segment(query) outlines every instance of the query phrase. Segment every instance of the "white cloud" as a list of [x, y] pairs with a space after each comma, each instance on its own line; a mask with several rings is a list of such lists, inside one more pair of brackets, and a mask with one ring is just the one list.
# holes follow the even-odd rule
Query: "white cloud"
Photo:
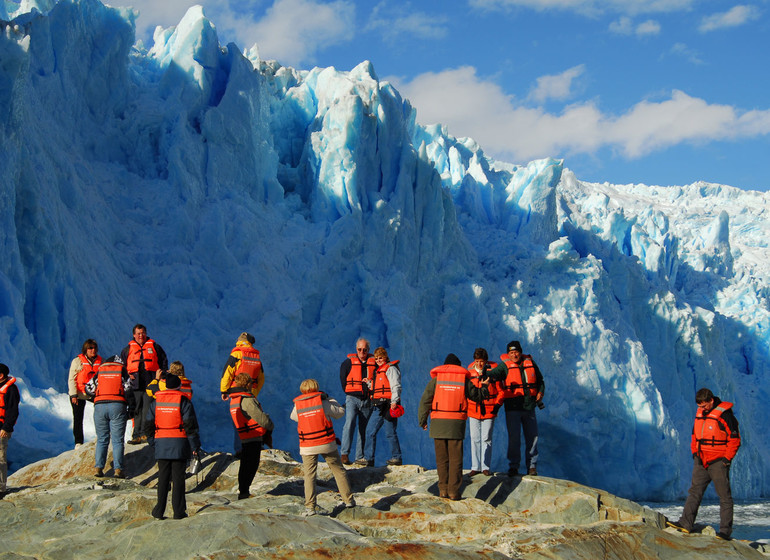
[[742, 112], [730, 106], [711, 104], [675, 89], [668, 98], [661, 101], [642, 100], [620, 116], [603, 113], [592, 101], [566, 106], [559, 114], [549, 113], [540, 108], [526, 107], [504, 92], [498, 84], [478, 77], [475, 68], [466, 66], [440, 72], [423, 74], [403, 84], [396, 79], [390, 79], [417, 110], [418, 121], [426, 124], [439, 122], [447, 126], [450, 133], [459, 137], [472, 137], [492, 155], [514, 161], [525, 161], [548, 156], [559, 157], [571, 154], [591, 154], [603, 147], [617, 150], [630, 159], [638, 158], [658, 150], [685, 143], [697, 143], [744, 138], [770, 134], [770, 110]]
[[529, 95], [529, 99], [539, 103], [542, 103], [550, 99], [559, 100], [567, 99], [571, 94], [573, 81], [582, 75], [585, 70], [585, 65], [580, 64], [565, 71], [560, 74], [544, 76], [537, 78], [535, 87]]
[[429, 14], [415, 10], [410, 2], [404, 3], [399, 2], [394, 4], [382, 0], [373, 10], [366, 28], [369, 31], [375, 31], [381, 34], [387, 41], [392, 42], [405, 35], [425, 39], [439, 39], [445, 37], [448, 33], [447, 23], [450, 18], [441, 14]]
[[520, 7], [534, 9], [539, 11], [556, 10], [571, 11], [586, 15], [596, 15], [606, 13], [617, 13], [634, 15], [645, 13], [661, 13], [672, 12], [689, 9], [695, 4], [695, 0], [469, 0], [470, 5], [482, 9], [493, 10], [508, 9]]
[[760, 14], [758, 9], [754, 6], [742, 5], [738, 5], [725, 12], [711, 15], [702, 19], [698, 29], [702, 32], [707, 32], [719, 29], [739, 26], [758, 18]]
[[157, 26], [168, 27], [177, 25], [189, 8], [197, 3], [202, 3], [191, 0], [165, 0], [160, 2], [157, 0], [122, 0], [111, 5], [120, 6], [130, 6], [139, 11], [139, 17], [136, 22], [136, 35], [138, 39], [151, 39], [154, 30]]
[[661, 27], [657, 21], [653, 20], [647, 20], [638, 24], [634, 24], [633, 20], [627, 16], [623, 16], [609, 25], [609, 30], [614, 33], [622, 35], [635, 35], [639, 37], [650, 35], [656, 35], [660, 33]]
[[671, 54], [682, 57], [694, 64], [700, 65], [705, 64], [700, 55], [696, 50], [683, 43], [675, 43], [670, 50]]

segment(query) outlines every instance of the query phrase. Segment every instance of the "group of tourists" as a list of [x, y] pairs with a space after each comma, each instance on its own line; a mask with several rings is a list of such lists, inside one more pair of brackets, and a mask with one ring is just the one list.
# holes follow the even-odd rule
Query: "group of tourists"
[[[126, 425], [132, 420], [132, 436], [128, 443], [152, 445], [158, 465], [157, 501], [151, 515], [163, 519], [170, 489], [174, 519], [186, 518], [185, 473], [188, 462], [202, 457], [198, 424], [192, 400], [192, 385], [179, 361], [169, 364], [164, 349], [148, 336], [145, 325], [136, 324], [130, 341], [121, 353], [103, 361], [93, 338], [86, 340], [70, 367], [68, 388], [73, 412], [73, 432], [76, 448], [83, 444], [83, 419], [86, 400], [93, 400], [96, 441], [94, 476], [105, 477], [108, 446], [112, 442], [114, 477], [124, 478], [123, 456]], [[521, 431], [524, 435], [524, 475], [537, 476], [538, 446], [537, 408], [543, 408], [544, 378], [531, 355], [524, 354], [520, 342], [512, 339], [498, 362], [490, 361], [486, 349], [477, 347], [467, 368], [455, 354], [448, 354], [443, 363], [433, 368], [417, 409], [417, 421], [434, 441], [440, 498], [460, 500], [463, 471], [463, 446], [467, 422], [471, 441], [471, 476], [491, 476], [492, 433], [499, 409], [506, 411], [508, 476], [521, 476]], [[296, 422], [303, 467], [306, 516], [319, 513], [315, 488], [319, 454], [332, 471], [345, 507], [356, 506], [344, 466], [374, 467], [377, 434], [383, 429], [390, 448], [389, 467], [403, 464], [397, 429], [398, 420], [403, 414], [399, 360], [391, 360], [382, 346], [370, 353], [369, 340], [358, 338], [354, 353], [348, 354], [340, 367], [340, 383], [345, 396], [344, 406], [324, 392], [314, 378], [302, 381], [290, 417]], [[683, 532], [691, 532], [705, 489], [712, 480], [720, 500], [721, 521], [718, 536], [729, 540], [732, 529], [733, 505], [729, 481], [730, 464], [740, 445], [739, 427], [730, 403], [723, 402], [705, 387], [696, 393], [697, 410], [691, 441], [694, 464], [691, 488], [681, 519], [668, 525]], [[253, 335], [245, 332], [238, 337], [223, 369], [220, 386], [222, 400], [227, 401], [234, 428], [235, 455], [240, 461], [238, 476], [238, 499], [251, 498], [250, 488], [259, 466], [262, 447], [272, 447], [273, 423], [257, 399], [266, 377]], [[19, 392], [6, 364], [0, 364], [0, 499], [5, 494], [7, 473], [6, 450], [18, 415]], [[340, 448], [331, 420], [345, 416]], [[356, 458], [351, 462], [351, 450], [356, 443]]]

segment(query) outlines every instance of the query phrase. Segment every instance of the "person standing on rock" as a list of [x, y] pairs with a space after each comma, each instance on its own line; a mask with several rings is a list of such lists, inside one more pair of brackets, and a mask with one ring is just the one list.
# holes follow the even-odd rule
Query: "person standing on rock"
[[521, 344], [515, 339], [507, 344], [507, 354], [501, 355], [501, 363], [487, 373], [492, 381], [501, 381], [503, 386], [503, 404], [505, 411], [508, 436], [508, 446], [507, 457], [509, 465], [508, 476], [517, 476], [521, 460], [520, 437], [522, 429], [524, 434], [526, 475], [537, 476], [538, 444], [538, 428], [535, 407], [543, 408], [542, 400], [544, 395], [545, 387], [542, 374], [531, 356], [523, 354]]
[[[236, 340], [236, 344], [229, 356], [223, 369], [220, 384], [221, 399], [228, 402], [228, 392], [231, 387], [236, 376], [241, 373], [247, 373], [252, 379], [251, 391], [256, 399], [265, 381], [263, 366], [258, 349], [254, 349], [255, 337], [247, 332], [242, 332]], [[234, 436], [234, 454], [237, 459], [241, 457], [241, 439], [236, 429]]]
[[259, 466], [263, 443], [272, 446], [272, 437], [273, 423], [268, 415], [262, 409], [260, 404], [251, 391], [253, 380], [248, 373], [243, 372], [236, 375], [232, 385], [227, 394], [230, 400], [230, 413], [234, 426], [240, 437], [242, 449], [238, 474], [239, 500], [251, 497], [250, 487]]
[[83, 423], [86, 401], [91, 399], [85, 394], [85, 386], [95, 375], [103, 360], [98, 353], [98, 345], [94, 339], [88, 339], [82, 344], [81, 353], [72, 360], [69, 370], [68, 381], [68, 391], [73, 413], [73, 435], [76, 449], [84, 443]]
[[185, 494], [185, 471], [189, 458], [200, 456], [200, 443], [198, 422], [193, 405], [185, 393], [180, 391], [181, 383], [179, 377], [168, 374], [165, 381], [166, 389], [155, 393], [155, 400], [151, 402], [146, 418], [147, 440], [154, 450], [158, 468], [157, 503], [151, 513], [154, 518], [163, 519], [170, 487], [172, 491], [171, 501], [174, 519], [187, 518]]
[[733, 412], [733, 404], [722, 401], [707, 388], [702, 388], [697, 391], [695, 398], [697, 409], [691, 439], [690, 449], [694, 460], [691, 484], [681, 517], [677, 522], [666, 521], [668, 525], [686, 533], [692, 531], [701, 501], [708, 485], [712, 480], [720, 502], [720, 528], [717, 536], [726, 540], [730, 539], [733, 526], [733, 501], [730, 484], [730, 466], [741, 444], [738, 422]]
[[144, 424], [148, 408], [152, 400], [146, 391], [148, 384], [157, 377], [158, 370], [168, 370], [168, 360], [165, 352], [161, 346], [152, 339], [148, 338], [146, 326], [137, 323], [133, 329], [133, 338], [121, 353], [121, 358], [132, 381], [134, 407], [133, 412], [133, 428], [132, 437], [127, 443], [132, 444], [139, 444], [146, 441], [144, 434], [147, 430]]
[[[472, 477], [481, 473], [487, 476], [491, 476], [492, 439], [495, 420], [499, 409], [503, 401], [503, 392], [500, 382], [487, 383], [489, 396], [480, 402], [468, 400], [468, 421], [471, 444], [471, 470], [469, 474]], [[485, 348], [477, 348], [474, 352], [474, 362], [468, 366], [472, 384], [476, 387], [480, 387], [487, 376], [486, 371], [495, 367], [496, 363], [488, 361], [488, 354]]]
[[376, 437], [379, 430], [384, 427], [384, 431], [390, 445], [391, 456], [387, 461], [387, 465], [395, 466], [402, 464], [402, 456], [397, 431], [397, 417], [404, 412], [400, 405], [401, 385], [401, 373], [398, 365], [399, 361], [389, 361], [388, 353], [382, 346], [374, 350], [374, 357], [377, 367], [371, 389], [371, 395], [373, 407], [372, 413], [367, 425], [364, 447], [364, 458], [356, 463], [365, 466], [374, 466], [376, 447]]
[[345, 420], [342, 433], [341, 458], [343, 464], [347, 465], [351, 464], [349, 457], [353, 442], [353, 435], [356, 434], [357, 450], [356, 460], [360, 461], [363, 457], [363, 448], [367, 423], [371, 414], [371, 402], [369, 398], [368, 382], [374, 379], [374, 374], [376, 367], [373, 355], [369, 353], [370, 346], [369, 341], [364, 338], [359, 338], [356, 342], [356, 352], [348, 355], [340, 367], [340, 379], [343, 391], [346, 395], [345, 410]]
[[304, 515], [309, 516], [321, 513], [317, 505], [316, 483], [318, 458], [319, 454], [324, 458], [334, 477], [341, 497], [346, 507], [351, 508], [356, 505], [350, 487], [345, 468], [342, 464], [337, 446], [337, 442], [331, 420], [341, 418], [344, 414], [344, 408], [334, 399], [319, 390], [318, 382], [314, 379], [305, 379], [300, 385], [301, 395], [294, 399], [294, 407], [289, 417], [298, 423], [299, 445], [303, 463], [305, 506]]
[[9, 368], [6, 364], [0, 363], [0, 499], [2, 499], [7, 491], [7, 454], [8, 444], [16, 422], [18, 417], [20, 398], [20, 394], [16, 382], [16, 378], [10, 376], [10, 372]]
[[489, 395], [487, 388], [488, 379], [483, 380], [479, 388], [471, 382], [469, 371], [461, 366], [461, 362], [455, 354], [450, 353], [446, 358], [443, 365], [433, 368], [430, 373], [431, 378], [421, 397], [418, 410], [418, 423], [425, 431], [430, 416], [430, 436], [434, 441], [438, 479], [439, 497], [458, 501], [461, 497], [463, 446], [469, 398], [479, 402]]
[[125, 432], [128, 416], [125, 387], [130, 379], [120, 357], [115, 355], [99, 366], [97, 373], [89, 384], [95, 384], [94, 401], [94, 423], [96, 434], [95, 467], [94, 476], [103, 477], [107, 458], [109, 443], [112, 443], [114, 469], [114, 478], [124, 478], [123, 464]]

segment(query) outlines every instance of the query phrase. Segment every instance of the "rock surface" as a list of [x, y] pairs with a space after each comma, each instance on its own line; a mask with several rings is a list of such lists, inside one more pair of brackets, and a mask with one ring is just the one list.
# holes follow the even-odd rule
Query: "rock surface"
[[187, 478], [187, 519], [156, 520], [149, 514], [156, 500], [157, 471], [150, 447], [127, 447], [125, 468], [127, 479], [93, 477], [94, 443], [24, 467], [9, 478], [9, 492], [0, 503], [0, 518], [3, 523], [0, 559], [145, 559], [200, 558], [215, 559], [248, 558], [353, 558], [434, 559], [449, 558], [586, 559], [684, 559], [766, 558], [759, 544], [740, 541], [723, 541], [705, 533], [686, 535], [664, 528], [665, 518], [653, 510], [602, 491], [566, 481], [542, 477], [508, 477], [504, 475], [467, 477], [460, 502], [437, 498], [436, 473], [413, 465], [382, 468], [351, 468], [348, 473], [358, 506], [344, 509], [327, 465], [319, 463], [319, 505], [329, 514], [303, 518], [304, 504], [301, 465], [283, 451], [264, 450], [258, 473], [251, 488], [254, 498], [236, 500], [238, 461], [223, 452], [206, 456], [199, 474]]

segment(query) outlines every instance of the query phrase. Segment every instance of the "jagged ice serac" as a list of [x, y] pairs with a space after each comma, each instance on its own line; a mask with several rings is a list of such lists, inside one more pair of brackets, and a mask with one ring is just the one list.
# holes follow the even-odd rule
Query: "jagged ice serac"
[[[233, 437], [228, 411], [218, 392], [222, 367], [240, 331], [252, 332], [265, 364], [266, 382], [259, 399], [277, 424], [274, 445], [297, 454], [297, 432], [288, 417], [301, 380], [313, 376], [329, 394], [343, 400], [338, 366], [362, 335], [401, 362], [406, 413], [397, 426], [406, 462], [433, 467], [433, 444], [416, 422], [417, 403], [433, 368], [451, 351], [470, 364], [475, 347], [485, 347], [495, 360], [513, 338], [538, 362], [546, 381], [545, 409], [540, 412], [540, 474], [574, 480], [634, 499], [674, 500], [687, 491], [691, 467], [689, 447], [696, 389], [705, 386], [735, 405], [744, 443], [731, 469], [735, 497], [758, 498], [770, 493], [767, 377], [769, 372], [770, 200], [768, 194], [703, 183], [679, 187], [582, 183], [559, 159], [516, 164], [492, 160], [474, 140], [454, 138], [443, 127], [418, 125], [416, 109], [366, 61], [350, 70], [319, 68], [300, 70], [259, 58], [258, 49], [220, 44], [214, 23], [193, 6], [175, 28], [157, 29], [151, 49], [135, 43], [134, 13], [92, 0], [24, 1], [0, 5], [0, 324], [0, 358], [19, 379], [23, 403], [8, 455], [14, 468], [72, 447], [67, 368], [86, 338], [96, 338], [105, 357], [125, 347], [135, 323], [144, 323], [172, 360], [181, 360], [193, 381], [204, 448], [230, 450]], [[501, 416], [495, 429], [494, 469], [507, 470], [505, 424]], [[377, 461], [386, 459], [387, 443], [379, 442]]]

